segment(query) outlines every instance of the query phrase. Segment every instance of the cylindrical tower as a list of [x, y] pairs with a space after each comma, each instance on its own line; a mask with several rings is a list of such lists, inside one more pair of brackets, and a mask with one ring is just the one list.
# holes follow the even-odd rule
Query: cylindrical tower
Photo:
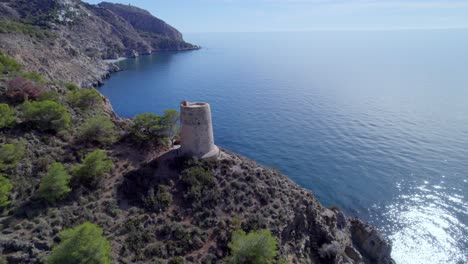
[[207, 158], [216, 158], [219, 153], [218, 147], [214, 144], [214, 140], [211, 115], [210, 104], [203, 102], [194, 102], [192, 103], [184, 101], [181, 104], [180, 108], [181, 132], [180, 131], [181, 150], [182, 154], [204, 159]]

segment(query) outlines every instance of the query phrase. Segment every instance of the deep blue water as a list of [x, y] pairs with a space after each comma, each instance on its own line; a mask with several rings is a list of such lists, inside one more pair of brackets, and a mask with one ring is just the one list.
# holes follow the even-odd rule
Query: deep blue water
[[393, 255], [398, 263], [468, 263], [468, 73], [468, 31], [458, 30], [439, 31], [337, 32], [281, 33], [220, 33], [187, 35], [186, 40], [204, 47], [197, 51], [160, 53], [119, 62], [124, 71], [113, 74], [100, 91], [110, 99], [116, 112], [122, 116], [129, 117], [145, 112], [161, 113], [164, 109], [177, 108], [181, 100], [210, 102], [212, 108], [216, 144], [244, 155], [265, 165], [277, 168], [302, 186], [311, 190], [326, 206], [336, 205], [342, 208], [350, 215], [358, 216], [378, 226], [393, 243]]

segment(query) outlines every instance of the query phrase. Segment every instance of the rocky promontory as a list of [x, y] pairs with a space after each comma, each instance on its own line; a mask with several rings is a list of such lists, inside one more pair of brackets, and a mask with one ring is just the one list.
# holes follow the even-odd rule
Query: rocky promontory
[[41, 73], [50, 79], [72, 81], [83, 86], [99, 85], [109, 73], [116, 70], [115, 65], [106, 64], [103, 59], [115, 59], [121, 57], [133, 57], [158, 51], [173, 50], [184, 50], [197, 49], [198, 47], [184, 41], [181, 33], [163, 21], [153, 16], [148, 12], [132, 6], [107, 3], [93, 5], [77, 0], [0, 0], [0, 51], [25, 64], [27, 70]]

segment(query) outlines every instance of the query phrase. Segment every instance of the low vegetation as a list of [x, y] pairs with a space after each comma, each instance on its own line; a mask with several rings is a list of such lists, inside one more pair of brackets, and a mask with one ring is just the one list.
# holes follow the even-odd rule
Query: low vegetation
[[22, 67], [22, 65], [15, 60], [5, 55], [0, 53], [0, 76], [4, 74], [12, 73], [21, 71]]
[[74, 168], [73, 175], [80, 183], [93, 187], [95, 187], [102, 181], [102, 177], [111, 170], [114, 164], [109, 158], [108, 160], [107, 154], [102, 150], [95, 150], [85, 156], [82, 164]]
[[179, 113], [175, 110], [167, 110], [164, 112], [164, 116], [160, 116], [153, 113], [145, 113], [138, 115], [133, 119], [134, 123], [131, 130], [132, 135], [135, 141], [140, 144], [145, 144], [158, 145], [162, 144], [165, 145], [169, 144], [172, 139], [178, 134], [179, 128], [178, 123], [179, 117]]
[[23, 157], [25, 153], [25, 145], [24, 141], [21, 140], [16, 143], [10, 144], [4, 144], [0, 146], [0, 171], [5, 171], [16, 167]]
[[33, 125], [33, 127], [42, 131], [53, 131], [58, 132], [69, 128], [71, 120], [71, 117], [66, 108], [62, 105], [56, 102], [48, 100], [44, 100], [46, 101], [34, 102], [27, 101], [21, 105], [23, 116], [24, 121], [29, 123]]
[[52, 32], [33, 25], [22, 23], [11, 21], [0, 21], [0, 33], [19, 33], [30, 36], [31, 37], [39, 41], [48, 40], [52, 40], [54, 39], [58, 36]]
[[3, 175], [1, 173], [0, 175], [0, 209], [1, 209], [9, 205], [10, 204], [9, 195], [13, 187], [9, 179]]
[[16, 120], [15, 112], [14, 111], [8, 104], [2, 104], [4, 103], [0, 104], [0, 129], [9, 128], [10, 128], [15, 124]]
[[76, 91], [80, 89], [80, 87], [74, 83], [68, 82], [64, 84], [64, 87], [70, 91]]
[[43, 76], [35, 72], [24, 72], [26, 73], [22, 73], [21, 76], [22, 77], [29, 80], [33, 81], [38, 84], [43, 85], [45, 85], [47, 83]]
[[8, 88], [9, 88], [5, 95], [10, 102], [15, 103], [21, 103], [28, 100], [36, 100], [44, 91], [40, 87], [35, 85], [32, 81], [25, 78], [19, 77], [15, 77], [17, 78], [12, 79], [7, 82]]
[[117, 139], [117, 128], [110, 118], [106, 116], [96, 116], [90, 118], [78, 128], [78, 137], [80, 141], [87, 142], [94, 142], [103, 144], [108, 145], [114, 143]]
[[219, 192], [216, 184], [212, 175], [210, 171], [205, 168], [201, 166], [194, 166], [186, 169], [182, 171], [181, 182], [184, 187], [184, 192], [183, 197], [186, 203], [195, 209], [201, 209], [207, 207], [212, 207], [216, 205], [217, 200], [219, 196]]
[[84, 89], [79, 89], [73, 90], [67, 95], [67, 99], [68, 103], [74, 107], [84, 110], [89, 109], [96, 106], [101, 104], [102, 103], [102, 99], [99, 93], [96, 89], [92, 88], [82, 88]]
[[38, 98], [37, 100], [40, 101], [53, 101], [58, 103], [62, 102], [61, 101], [60, 95], [57, 92], [53, 91], [46, 91], [48, 92], [43, 92]]
[[143, 198], [143, 202], [146, 209], [150, 211], [156, 212], [160, 212], [164, 210], [169, 206], [172, 201], [172, 196], [168, 189], [168, 187], [163, 185], [158, 185], [155, 191], [155, 188], [150, 188], [147, 195]]
[[84, 264], [94, 263], [97, 264], [106, 264], [110, 263], [110, 255], [111, 247], [109, 241], [103, 236], [103, 232], [100, 226], [87, 222], [74, 228], [65, 230], [60, 233], [61, 242], [53, 249], [52, 253], [45, 263], [50, 264], [61, 264], [65, 263]]
[[52, 163], [47, 173], [41, 180], [38, 192], [38, 197], [41, 198], [50, 203], [53, 203], [65, 197], [71, 190], [69, 184], [71, 177], [66, 170], [64, 166], [60, 163]]
[[247, 234], [242, 230], [233, 231], [231, 242], [227, 245], [231, 251], [231, 255], [227, 259], [227, 263], [232, 264], [267, 264], [272, 263], [276, 255], [277, 247], [276, 239], [274, 238], [269, 230], [263, 230], [253, 231]]

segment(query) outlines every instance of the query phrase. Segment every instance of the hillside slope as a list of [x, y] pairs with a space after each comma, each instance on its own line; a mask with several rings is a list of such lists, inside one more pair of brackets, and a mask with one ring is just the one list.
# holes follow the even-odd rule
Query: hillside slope
[[131, 57], [163, 50], [187, 50], [199, 48], [183, 41], [181, 33], [164, 22], [154, 17], [148, 12], [136, 8], [105, 3], [98, 5], [90, 5], [77, 0], [0, 0], [0, 51], [7, 54], [24, 63], [29, 71], [36, 71], [46, 76], [50, 79], [58, 79], [72, 81], [84, 86], [95, 85], [101, 83], [108, 73], [116, 70], [115, 66], [106, 64], [103, 59], [115, 59], [119, 57]]

